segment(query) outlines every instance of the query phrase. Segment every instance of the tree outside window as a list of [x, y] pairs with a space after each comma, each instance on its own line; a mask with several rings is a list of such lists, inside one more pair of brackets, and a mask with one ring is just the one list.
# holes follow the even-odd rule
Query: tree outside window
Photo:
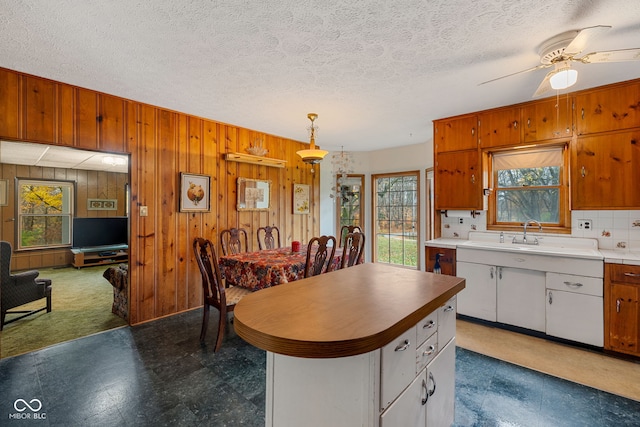
[[375, 261], [418, 268], [418, 239], [419, 231], [418, 227], [419, 219], [418, 202], [419, 189], [418, 180], [419, 176], [417, 172], [403, 174], [377, 175], [373, 177], [374, 189], [376, 195], [374, 212], [375, 252]]
[[72, 208], [73, 204], [74, 188], [72, 182], [50, 181], [18, 180], [18, 213], [19, 235], [18, 248], [23, 249], [28, 249], [69, 245], [71, 241], [71, 224], [73, 212]]

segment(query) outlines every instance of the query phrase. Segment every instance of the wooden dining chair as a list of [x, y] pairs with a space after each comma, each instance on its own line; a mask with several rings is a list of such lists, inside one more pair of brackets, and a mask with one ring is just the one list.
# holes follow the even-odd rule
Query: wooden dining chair
[[227, 314], [234, 311], [235, 306], [243, 297], [252, 291], [239, 287], [229, 286], [222, 280], [219, 268], [218, 261], [213, 244], [208, 239], [200, 238], [195, 238], [193, 242], [193, 248], [199, 269], [202, 277], [204, 310], [200, 336], [200, 341], [204, 343], [208, 325], [210, 308], [212, 306], [218, 309], [219, 313], [218, 330], [214, 351], [217, 352], [221, 345], [225, 332], [227, 321]]
[[343, 247], [344, 245], [345, 236], [350, 233], [356, 233], [354, 232], [364, 233], [361, 227], [357, 225], [345, 225], [341, 227], [340, 236], [340, 238], [338, 243], [340, 247]]
[[241, 253], [248, 251], [248, 239], [246, 230], [242, 228], [231, 228], [220, 231], [220, 241], [223, 253], [223, 255], [228, 255]]
[[365, 238], [364, 233], [356, 232], [354, 233], [348, 233], [345, 237], [345, 239], [341, 261], [341, 268], [350, 267], [363, 262]]
[[260, 250], [267, 249], [281, 248], [281, 244], [280, 233], [278, 227], [274, 226], [266, 226], [258, 228], [257, 232], [257, 236], [258, 244]]
[[317, 237], [313, 237], [309, 242], [307, 246], [307, 251], [304, 276], [306, 278], [330, 271], [335, 253], [337, 243], [335, 236], [323, 236]]

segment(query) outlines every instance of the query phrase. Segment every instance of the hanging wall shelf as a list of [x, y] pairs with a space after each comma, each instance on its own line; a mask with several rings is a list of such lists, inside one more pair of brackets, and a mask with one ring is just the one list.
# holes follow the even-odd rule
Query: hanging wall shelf
[[243, 163], [262, 165], [271, 167], [284, 168], [286, 161], [278, 159], [239, 153], [224, 153], [224, 159], [228, 161], [233, 161]]

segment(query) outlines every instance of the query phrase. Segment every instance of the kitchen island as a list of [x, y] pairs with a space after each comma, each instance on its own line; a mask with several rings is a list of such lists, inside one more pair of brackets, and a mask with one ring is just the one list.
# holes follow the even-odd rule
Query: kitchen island
[[433, 416], [453, 421], [455, 353], [455, 295], [465, 287], [465, 279], [405, 269], [377, 263], [368, 263], [259, 291], [244, 298], [235, 308], [235, 330], [245, 341], [267, 351], [266, 426], [305, 425], [362, 426], [413, 425], [444, 425], [428, 422]]

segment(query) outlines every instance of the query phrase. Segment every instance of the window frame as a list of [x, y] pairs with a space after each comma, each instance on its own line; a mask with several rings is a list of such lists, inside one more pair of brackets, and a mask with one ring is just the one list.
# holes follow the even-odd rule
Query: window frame
[[[420, 257], [420, 232], [421, 228], [420, 219], [421, 189], [420, 170], [402, 172], [373, 174], [371, 176], [371, 234], [372, 262], [383, 262], [389, 265], [401, 268], [413, 269], [420, 270], [421, 266]], [[378, 252], [377, 229], [376, 225], [378, 208], [377, 185], [377, 180], [381, 178], [398, 177], [403, 177], [406, 176], [411, 176], [416, 178], [416, 216], [415, 220], [416, 226], [416, 266], [405, 264], [400, 264], [388, 263], [384, 261], [378, 261]]]
[[[77, 193], [76, 182], [71, 180], [66, 180], [39, 178], [25, 178], [15, 177], [15, 239], [14, 246], [17, 251], [26, 251], [48, 249], [56, 248], [71, 247], [72, 243], [73, 229], [73, 220], [76, 211]], [[22, 186], [29, 184], [54, 186], [59, 185], [69, 187], [69, 212], [64, 214], [52, 215], [40, 214], [36, 216], [68, 217], [69, 224], [68, 231], [68, 243], [54, 244], [24, 247], [22, 244], [22, 225], [24, 217], [34, 216], [30, 214], [22, 214], [21, 209], [22, 194], [21, 190]]]
[[[534, 146], [514, 147], [498, 150], [487, 150], [483, 151], [483, 165], [485, 170], [488, 183], [487, 188], [491, 189], [487, 198], [487, 230], [515, 232], [522, 230], [523, 224], [519, 222], [501, 223], [497, 222], [497, 173], [494, 169], [493, 164], [493, 154], [523, 151], [528, 151], [538, 148], [557, 148], [562, 150], [562, 163], [560, 172], [559, 201], [558, 224], [552, 223], [542, 223], [542, 232], [565, 234], [571, 234], [571, 228], [569, 190], [569, 165], [570, 157], [568, 140], [560, 143], [541, 144]], [[541, 187], [527, 187], [530, 189], [540, 188]]]

